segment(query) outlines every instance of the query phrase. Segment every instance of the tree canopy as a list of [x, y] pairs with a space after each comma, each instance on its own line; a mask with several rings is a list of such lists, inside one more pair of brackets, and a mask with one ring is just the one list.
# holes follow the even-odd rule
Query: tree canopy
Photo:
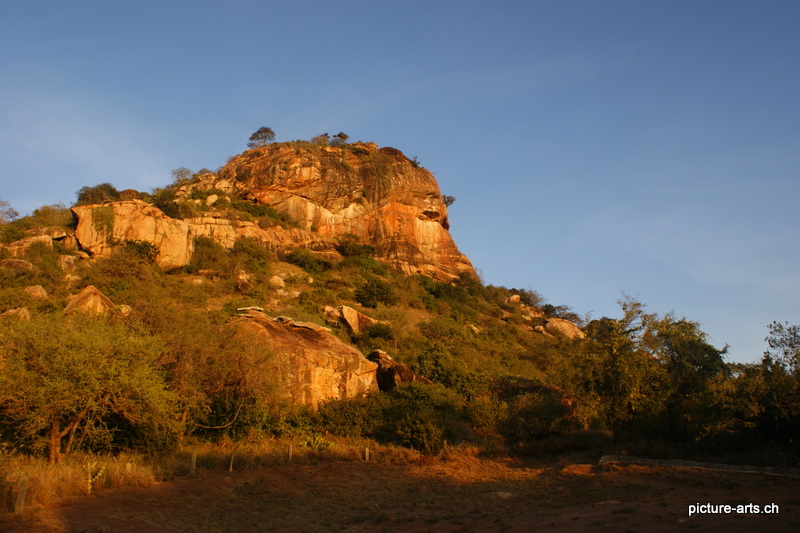
[[267, 145], [274, 141], [275, 137], [275, 132], [270, 128], [265, 126], [260, 128], [254, 133], [253, 133], [249, 139], [248, 146], [250, 148], [262, 147]]

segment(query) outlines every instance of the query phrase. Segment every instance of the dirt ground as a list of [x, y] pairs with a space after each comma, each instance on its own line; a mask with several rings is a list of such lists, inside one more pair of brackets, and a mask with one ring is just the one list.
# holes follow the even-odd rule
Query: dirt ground
[[[55, 505], [30, 509], [22, 517], [0, 514], [0, 532], [132, 533], [223, 532], [453, 532], [670, 532], [674, 531], [777, 532], [800, 531], [800, 480], [772, 476], [669, 467], [593, 466], [564, 458], [550, 461], [482, 457], [464, 454], [444, 459], [428, 459], [404, 465], [340, 461], [280, 465], [256, 471], [206, 471], [193, 478], [179, 478], [150, 487], [109, 489]], [[778, 504], [778, 514], [711, 514], [688, 516], [689, 504]]]

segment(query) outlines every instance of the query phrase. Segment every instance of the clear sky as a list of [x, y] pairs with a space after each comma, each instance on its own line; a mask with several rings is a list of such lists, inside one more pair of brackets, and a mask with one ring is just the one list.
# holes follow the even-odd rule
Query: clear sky
[[45, 203], [73, 203], [78, 188], [109, 181], [119, 188], [151, 189], [169, 183], [172, 168], [217, 168], [245, 148], [248, 136], [261, 126], [273, 127], [279, 141], [345, 131], [351, 138], [399, 148], [434, 173], [444, 193], [458, 198], [450, 212], [452, 234], [488, 283], [535, 290], [555, 305], [567, 304], [580, 314], [617, 317], [621, 290], [648, 304], [649, 311], [670, 312], [701, 322], [714, 345], [731, 344], [729, 360], [748, 362], [760, 357], [770, 321], [800, 322], [800, 75], [800, 1], [635, 0], [318, 2], [288, 1], [0, 1], [0, 196], [24, 214]]

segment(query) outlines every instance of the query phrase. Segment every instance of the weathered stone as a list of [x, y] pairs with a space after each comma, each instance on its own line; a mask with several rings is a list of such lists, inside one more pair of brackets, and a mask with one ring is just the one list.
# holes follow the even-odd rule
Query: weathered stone
[[78, 249], [78, 243], [76, 238], [74, 234], [69, 234], [62, 238], [58, 239], [62, 247], [66, 250], [73, 251]]
[[271, 206], [299, 221], [302, 227], [308, 230], [314, 228], [319, 236], [334, 240], [344, 234], [355, 234], [361, 242], [375, 247], [378, 259], [399, 268], [409, 274], [419, 273], [439, 278], [451, 279], [463, 272], [474, 273], [474, 269], [467, 258], [459, 252], [449, 233], [447, 210], [435, 179], [429, 171], [415, 165], [398, 150], [386, 147], [379, 149], [372, 143], [357, 143], [352, 151], [329, 147], [314, 147], [300, 151], [294, 147], [277, 144], [250, 150], [234, 158], [220, 170], [219, 176], [210, 174], [182, 188], [181, 194], [188, 196], [193, 189], [208, 190], [214, 188], [228, 187], [239, 196]]
[[31, 286], [25, 287], [24, 291], [30, 296], [35, 299], [42, 301], [48, 299], [48, 294], [44, 287], [40, 285]]
[[66, 274], [64, 278], [65, 285], [69, 288], [70, 288], [74, 287], [77, 283], [81, 281], [82, 277], [72, 274]]
[[108, 257], [116, 246], [129, 240], [150, 242], [158, 247], [157, 263], [166, 270], [188, 265], [195, 237], [208, 237], [230, 250], [240, 238], [251, 238], [280, 255], [300, 247], [328, 257], [338, 258], [337, 241], [342, 235], [352, 234], [375, 249], [377, 258], [409, 274], [422, 274], [442, 279], [452, 279], [463, 273], [475, 273], [468, 259], [458, 250], [449, 233], [447, 210], [435, 179], [429, 171], [415, 165], [399, 151], [388, 147], [379, 149], [370, 143], [357, 143], [353, 149], [315, 147], [302, 150], [279, 144], [250, 150], [234, 158], [216, 174], [205, 174], [176, 192], [176, 199], [187, 201], [194, 190], [220, 189], [229, 194], [270, 206], [300, 222], [300, 228], [276, 225], [264, 228], [253, 222], [225, 218], [224, 212], [207, 212], [195, 219], [173, 220], [155, 207], [136, 199], [99, 205], [76, 206], [72, 209], [78, 221], [75, 235], [81, 247], [95, 257]]
[[253, 288], [253, 284], [249, 281], [245, 279], [237, 279], [235, 284], [237, 291], [243, 294], [246, 293]]
[[22, 271], [34, 272], [38, 270], [36, 266], [29, 262], [25, 260], [17, 259], [2, 259], [0, 262], [0, 268], [3, 268], [11, 270]]
[[506, 302], [509, 303], [519, 303], [521, 298], [517, 293], [506, 298]]
[[550, 318], [545, 322], [544, 329], [551, 334], [565, 336], [573, 340], [582, 339], [586, 336], [577, 325], [568, 320], [559, 318]]
[[269, 285], [273, 287], [274, 288], [283, 288], [285, 287], [285, 283], [283, 279], [279, 276], [277, 275], [273, 275], [268, 281]]
[[62, 270], [66, 272], [71, 272], [75, 270], [76, 266], [77, 257], [70, 255], [60, 255], [57, 261], [57, 263]]
[[246, 342], [256, 343], [274, 356], [274, 365], [285, 395], [295, 403], [315, 408], [327, 400], [359, 397], [377, 388], [376, 365], [364, 358], [358, 350], [344, 343], [321, 326], [309, 323], [295, 322], [286, 316], [273, 319], [258, 316], [234, 317], [230, 325], [238, 330], [238, 334], [246, 336]]
[[28, 309], [24, 307], [20, 307], [18, 308], [10, 309], [0, 314], [0, 317], [11, 317], [16, 318], [20, 320], [30, 320], [30, 313]]
[[328, 324], [341, 324], [347, 327], [351, 332], [356, 334], [361, 333], [370, 325], [380, 322], [348, 306], [341, 306], [334, 308], [330, 306], [326, 306], [323, 310], [323, 316]]
[[133, 200], [99, 205], [78, 206], [71, 208], [78, 221], [75, 235], [81, 247], [95, 257], [110, 257], [116, 243], [123, 243], [129, 240], [149, 242], [158, 247], [157, 264], [163, 269], [171, 269], [187, 265], [193, 250], [193, 241], [190, 237], [188, 224], [181, 220], [169, 218], [158, 209], [139, 200]]
[[362, 332], [370, 325], [378, 323], [378, 320], [372, 318], [348, 306], [342, 306], [339, 308], [341, 315], [341, 320], [352, 332], [357, 334]]
[[64, 314], [73, 314], [78, 313], [90, 315], [106, 315], [111, 313], [116, 307], [114, 303], [94, 286], [90, 285], [81, 290], [77, 295], [69, 296], [67, 305], [64, 310]]
[[403, 383], [419, 382], [427, 384], [433, 383], [423, 376], [417, 374], [405, 365], [397, 363], [383, 350], [375, 350], [367, 356], [368, 360], [373, 362], [378, 365], [377, 374], [377, 382], [380, 391], [391, 391], [396, 387]]
[[2, 246], [7, 250], [15, 257], [23, 257], [29, 248], [35, 245], [40, 244], [52, 249], [53, 245], [53, 239], [48, 235], [40, 235], [22, 239]]

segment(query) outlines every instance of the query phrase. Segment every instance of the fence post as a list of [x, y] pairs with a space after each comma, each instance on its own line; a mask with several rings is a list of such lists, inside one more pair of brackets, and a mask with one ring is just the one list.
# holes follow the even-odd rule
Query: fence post
[[198, 449], [194, 448], [192, 450], [190, 466], [190, 473], [193, 477], [195, 475], [196, 471], [197, 450]]
[[22, 515], [24, 511], [28, 482], [28, 477], [26, 475], [19, 479], [18, 486], [17, 496], [16, 498], [14, 512], [15, 515]]

